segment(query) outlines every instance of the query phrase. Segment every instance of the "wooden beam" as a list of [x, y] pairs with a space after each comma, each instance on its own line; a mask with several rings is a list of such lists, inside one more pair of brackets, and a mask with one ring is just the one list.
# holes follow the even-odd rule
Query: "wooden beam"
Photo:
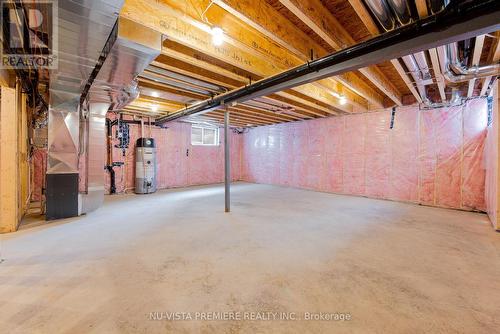
[[442, 102], [446, 101], [445, 87], [445, 83], [440, 66], [437, 51], [435, 48], [433, 48], [429, 50], [433, 71], [437, 82], [439, 92]]
[[[342, 26], [337, 20], [319, 0], [280, 0], [280, 2], [335, 50], [340, 50], [357, 43], [352, 37]], [[398, 105], [402, 106], [401, 95], [394, 86], [376, 66], [371, 67], [358, 69], [360, 72], [388, 96], [392, 101]]]
[[299, 120], [300, 118], [282, 113], [275, 112], [271, 111], [268, 109], [262, 109], [250, 106], [243, 104], [239, 104], [231, 108], [240, 110], [249, 114], [261, 115], [271, 119], [274, 119], [280, 121], [292, 121]]
[[[206, 118], [206, 119], [210, 119], [212, 122], [221, 123], [223, 124], [224, 119], [222, 115], [222, 118], [219, 113], [210, 112], [210, 113], [203, 114], [202, 116], [196, 119], [200, 118], [202, 120]], [[249, 123], [235, 119], [230, 117], [231, 125], [234, 125], [238, 127], [248, 127], [247, 124]]]
[[424, 18], [428, 16], [428, 12], [427, 7], [426, 0], [415, 0], [416, 7], [420, 18]]
[[[287, 99], [289, 103], [294, 104], [299, 111], [305, 105], [307, 111], [318, 116], [326, 116], [336, 113], [329, 103], [335, 98], [327, 91], [317, 86], [318, 84], [325, 85], [323, 81], [314, 84], [301, 86], [299, 89], [281, 91], [271, 96], [281, 96]], [[174, 43], [168, 43], [169, 49], [164, 49], [163, 53], [175, 55], [180, 59], [186, 61], [199, 67], [206, 68], [225, 76], [230, 76], [234, 79], [240, 81], [240, 87], [248, 83], [248, 79], [238, 72], [239, 70], [231, 65], [223, 62], [219, 59], [215, 60], [200, 53], [195, 50], [178, 45]], [[253, 80], [260, 80], [262, 77], [253, 73]]]
[[400, 75], [403, 80], [410, 90], [411, 92], [419, 103], [423, 103], [419, 93], [417, 91], [412, 83], [406, 74], [404, 69], [400, 63], [398, 59], [392, 59], [391, 62], [395, 68], [396, 70]]
[[[291, 23], [289, 20], [278, 12], [264, 0], [215, 0], [214, 3], [221, 7], [242, 21], [270, 39], [296, 55], [302, 62], [310, 60], [311, 51], [317, 58], [325, 55], [329, 52], [314, 41], [302, 31]], [[357, 86], [363, 80], [353, 73], [351, 73], [351, 77], [356, 76], [358, 80], [353, 81], [347, 79], [345, 74], [336, 76], [335, 80], [340, 82], [351, 90], [364, 98], [377, 107], [383, 107], [383, 97], [370, 87], [366, 85]]]
[[[480, 35], [475, 38], [475, 43], [473, 53], [472, 62], [472, 66], [478, 66], [481, 56], [483, 48], [485, 37], [485, 35]], [[476, 80], [474, 77], [474, 79], [469, 80], [467, 97], [472, 97]]]
[[[498, 32], [494, 35], [496, 36], [492, 45], [488, 59], [489, 63], [496, 63], [500, 62], [500, 32]], [[489, 76], [485, 78], [484, 78], [482, 82], [482, 87], [480, 95], [482, 96], [486, 96], [486, 91], [490, 82], [492, 78], [493, 77]]]
[[[127, 1], [121, 11], [121, 16], [125, 17], [131, 20], [142, 22], [143, 24], [168, 36], [169, 39], [210, 56], [221, 60], [229, 64], [261, 77], [267, 77], [288, 69], [284, 64], [278, 64], [239, 48], [229, 43], [225, 43], [220, 46], [213, 45], [212, 38], [207, 25], [185, 15], [181, 12], [166, 5], [153, 3], [146, 1]], [[338, 100], [326, 92], [319, 92], [318, 88], [309, 84], [293, 89], [301, 92], [306, 95], [311, 96], [325, 103], [331, 107], [331, 114], [335, 114], [338, 112], [352, 112], [352, 106], [344, 105], [340, 104]], [[144, 21], [144, 13], [148, 13], [148, 20]]]
[[18, 116], [15, 89], [3, 86], [1, 86], [0, 127], [0, 190], [0, 233], [6, 233], [16, 231], [18, 226], [19, 220], [18, 194], [19, 188], [18, 181], [19, 177], [18, 164], [18, 125], [19, 121]]
[[[270, 121], [266, 121], [245, 115], [240, 112], [234, 111], [233, 109], [232, 114], [233, 112], [232, 116], [236, 119], [245, 122], [262, 125], [268, 125], [278, 123], [276, 122]], [[225, 110], [219, 109], [213, 111], [215, 115], [219, 114], [223, 116]]]
[[[361, 0], [349, 0], [349, 2], [358, 15], [358, 16], [372, 36], [376, 36], [380, 34], [380, 31], [370, 14], [364, 5]], [[407, 86], [410, 91], [418, 101], [422, 101], [420, 96], [414, 86], [412, 82], [408, 77], [408, 76], [402, 68], [398, 60], [394, 59], [390, 61], [400, 76]]]
[[[433, 70], [441, 100], [443, 103], [446, 102], [446, 98], [445, 89], [446, 83], [442, 74], [442, 70], [440, 67], [437, 52], [438, 51], [434, 48], [429, 50], [428, 49], [430, 56]], [[428, 16], [428, 11], [427, 7], [426, 0], [416, 0], [416, 5], [418, 14], [420, 18], [424, 18]]]
[[370, 13], [369, 12], [361, 0], [348, 0], [350, 4], [369, 32], [372, 36], [376, 36], [380, 33], [379, 29], [376, 24], [373, 20]]
[[[224, 71], [230, 72], [222, 68], [217, 67], [209, 63], [206, 63], [187, 56], [179, 52], [175, 54], [180, 58], [188, 62], [180, 61], [179, 59], [166, 56], [162, 56], [157, 59], [163, 62], [156, 61], [153, 63], [157, 66], [174, 71], [179, 71], [187, 75], [192, 75], [199, 79], [221, 85], [229, 89], [233, 89], [244, 85], [245, 78], [236, 75], [232, 78], [238, 78], [239, 81], [225, 76], [229, 74]], [[300, 113], [293, 113], [290, 117], [297, 120], [310, 117], [306, 114], [298, 112]], [[291, 107], [300, 109], [301, 103], [291, 103]], [[176, 52], [172, 50], [168, 50], [169, 53]], [[223, 74], [215, 72], [224, 72], [224, 75]]]
[[150, 79], [139, 77], [138, 80], [141, 87], [145, 87], [157, 90], [161, 90], [163, 92], [169, 93], [173, 95], [188, 97], [193, 100], [199, 100], [206, 99], [208, 96], [202, 94], [196, 93], [191, 92], [174, 87]]

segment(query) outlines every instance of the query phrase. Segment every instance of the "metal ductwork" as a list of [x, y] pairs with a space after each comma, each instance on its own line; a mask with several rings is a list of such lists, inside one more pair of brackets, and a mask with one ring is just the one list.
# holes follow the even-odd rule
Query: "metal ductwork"
[[[447, 82], [453, 84], [464, 82], [472, 79], [498, 75], [499, 64], [480, 67], [475, 66], [470, 68], [467, 66], [468, 58], [471, 53], [471, 39], [467, 39], [459, 44], [462, 46], [461, 52], [459, 57], [458, 42], [450, 43], [441, 53], [444, 60], [441, 64], [444, 78]], [[372, 13], [377, 19], [380, 25], [387, 31], [394, 25], [399, 26], [405, 25], [411, 22], [411, 11], [409, 4], [406, 0], [365, 0], [367, 6], [371, 9]], [[424, 104], [431, 105], [432, 103], [429, 99], [426, 92], [426, 85], [433, 84], [432, 78], [424, 51], [412, 55], [404, 56], [402, 59], [414, 81], [420, 96]], [[427, 9], [433, 14], [439, 13], [445, 9], [449, 2], [448, 0], [427, 0]], [[452, 95], [452, 99], [456, 99], [457, 90]], [[451, 99], [448, 103], [452, 103]]]
[[386, 32], [396, 29], [397, 27], [409, 24], [412, 22], [411, 10], [409, 4], [406, 0], [365, 0], [365, 3], [371, 11], [376, 19], [378, 23]]
[[450, 2], [450, 0], [427, 0], [427, 7], [430, 15], [433, 15], [442, 11]]
[[104, 181], [103, 172], [105, 164], [105, 118], [108, 110], [120, 110], [134, 100], [139, 94], [136, 78], [161, 52], [162, 37], [160, 33], [127, 19], [119, 18], [103, 50], [101, 59], [105, 59], [102, 64], [98, 64], [99, 68], [95, 76], [89, 79], [88, 89], [82, 95], [83, 104], [88, 106], [87, 110], [88, 130], [86, 138], [87, 145], [85, 158], [86, 162], [86, 170], [85, 189], [82, 195], [81, 213], [87, 213], [96, 209], [102, 204], [104, 197]]
[[[83, 0], [78, 2], [70, 1], [58, 1], [59, 68], [50, 72], [50, 101], [48, 130], [49, 134], [48, 166], [47, 175], [47, 220], [69, 217], [88, 212], [99, 206], [102, 201], [104, 190], [104, 159], [105, 115], [108, 110], [122, 108], [138, 96], [136, 77], [161, 51], [161, 35], [134, 22], [117, 18], [125, 0]], [[79, 191], [83, 190], [83, 194], [79, 195]]]
[[[371, 9], [372, 13], [377, 19], [380, 25], [387, 31], [412, 23], [411, 9], [407, 0], [365, 0], [367, 6]], [[402, 59], [414, 81], [422, 101], [427, 104], [431, 102], [427, 96], [426, 85], [432, 84], [432, 76], [430, 72], [425, 53], [422, 51], [420, 52], [402, 57]], [[384, 22], [389, 22], [387, 17], [392, 17], [391, 22], [394, 22], [394, 26], [385, 24]], [[443, 0], [439, 0], [442, 4]]]
[[424, 52], [420, 52], [415, 54], [402, 57], [403, 61], [408, 69], [416, 84], [419, 94], [424, 102], [425, 103], [429, 102], [426, 91], [426, 84], [432, 83], [432, 77], [429, 71], [425, 57]]
[[124, 0], [84, 0], [79, 2], [69, 1], [58, 1], [57, 6], [58, 68], [50, 71], [48, 131], [47, 188], [46, 196], [47, 200], [46, 220], [77, 216], [80, 210], [79, 195], [79, 153], [81, 149], [80, 117], [81, 111], [80, 97], [113, 28]]
[[452, 3], [441, 12], [373, 38], [367, 41], [347, 48], [256, 82], [252, 84], [206, 100], [179, 111], [174, 114], [157, 119], [156, 124], [172, 121], [183, 117], [197, 115], [229, 105], [244, 102], [280, 91], [383, 62], [389, 60], [437, 47], [444, 44], [500, 30], [500, 23], [497, 18], [500, 13], [500, 2], [496, 0], [467, 0]]
[[393, 15], [391, 12], [388, 2], [385, 0], [365, 0], [365, 3], [371, 11], [376, 19], [381, 28], [382, 27], [384, 31], [391, 31], [397, 28], [397, 24]]
[[500, 64], [495, 64], [483, 66], [474, 66], [468, 67], [465, 60], [460, 59], [459, 55], [458, 44], [455, 42], [439, 48], [438, 50], [442, 65], [444, 78], [450, 83], [454, 84], [462, 82], [466, 82], [472, 79], [482, 78], [492, 76], [498, 76], [500, 73]]

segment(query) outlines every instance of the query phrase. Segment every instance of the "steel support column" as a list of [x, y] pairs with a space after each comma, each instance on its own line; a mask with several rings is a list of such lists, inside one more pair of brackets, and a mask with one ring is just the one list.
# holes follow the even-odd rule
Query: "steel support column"
[[224, 115], [224, 142], [225, 150], [224, 148], [225, 164], [225, 212], [230, 212], [230, 184], [231, 180], [230, 171], [230, 152], [229, 133], [230, 129], [229, 128], [229, 110], [226, 108]]

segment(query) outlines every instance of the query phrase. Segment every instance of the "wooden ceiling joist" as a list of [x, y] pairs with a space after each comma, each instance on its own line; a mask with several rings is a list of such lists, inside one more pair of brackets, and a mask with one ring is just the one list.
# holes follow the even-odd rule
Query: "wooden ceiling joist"
[[[135, 21], [139, 21], [143, 18], [145, 13], [148, 13], [149, 20], [143, 23], [151, 28], [161, 32], [176, 42], [220, 60], [226, 63], [244, 70], [248, 72], [253, 73], [261, 78], [273, 75], [287, 69], [284, 65], [278, 64], [263, 57], [254, 55], [246, 50], [235, 46], [228, 42], [220, 46], [213, 45], [212, 41], [212, 37], [206, 29], [206, 24], [199, 22], [179, 11], [166, 5], [164, 0], [161, 4], [147, 2], [133, 1], [125, 3], [121, 13], [124, 16]], [[343, 105], [334, 97], [326, 92], [319, 92], [319, 89], [311, 85], [305, 85], [294, 89], [295, 90], [319, 100], [331, 106], [333, 115], [337, 112], [352, 112], [352, 106], [347, 105]]]
[[[310, 59], [311, 50], [316, 57], [320, 57], [328, 54], [327, 50], [315, 42], [301, 30], [295, 26], [286, 18], [278, 12], [264, 0], [216, 0], [213, 2], [221, 7], [275, 42], [289, 50], [301, 59], [302, 63]], [[369, 101], [372, 104], [377, 107], [384, 107], [383, 98], [369, 86], [358, 84], [364, 80], [358, 77], [356, 81], [352, 79], [357, 75], [351, 73], [350, 78], [347, 78], [345, 74], [335, 77], [335, 80], [339, 81], [350, 89]]]
[[[273, 96], [279, 96], [285, 98], [287, 103], [297, 108], [297, 110], [306, 109], [308, 113], [323, 117], [337, 113], [337, 111], [328, 104], [335, 98], [325, 90], [313, 85], [300, 86], [301, 90], [288, 90], [274, 94]], [[232, 68], [230, 64], [224, 67], [225, 64], [215, 65], [210, 63], [208, 59], [204, 59], [192, 49], [180, 46], [174, 43], [168, 43], [168, 49], [163, 50], [163, 55], [175, 56], [187, 62], [192, 66], [200, 68], [204, 68], [208, 71], [218, 73], [218, 79], [228, 81], [223, 77], [230, 76], [233, 81], [239, 80], [239, 84], [237, 87], [241, 87], [249, 83], [248, 79], [237, 73], [237, 69]], [[231, 89], [236, 87], [228, 83], [226, 87]], [[260, 79], [260, 76], [254, 75], [255, 79]], [[221, 63], [220, 59], [217, 63]]]
[[[485, 35], [480, 35], [475, 38], [474, 48], [472, 58], [472, 66], [478, 66], [481, 56], [483, 48], [485, 37]], [[473, 95], [476, 79], [473, 79], [469, 81], [468, 88], [467, 97], [472, 97]]]
[[[493, 64], [491, 63], [496, 63], [500, 62], [500, 32], [496, 32], [494, 40], [488, 56], [488, 63]], [[493, 77], [489, 76], [483, 79], [482, 78], [482, 83], [481, 96], [485, 96], [487, 92], [488, 86], [491, 81], [492, 78]]]
[[[224, 116], [222, 115], [211, 112], [203, 115], [203, 118], [208, 118], [220, 124], [220, 125], [224, 124]], [[230, 116], [230, 126], [244, 127], [248, 127], [249, 122], [246, 122], [242, 121]], [[254, 123], [252, 123], [253, 126], [257, 125]]]
[[[361, 0], [349, 0], [349, 2], [366, 28], [372, 36], [376, 36], [380, 34], [380, 31], [372, 17]], [[391, 62], [394, 67], [412, 94], [413, 94], [417, 101], [423, 101], [411, 81], [406, 74], [401, 65], [397, 59], [392, 59]]]
[[[445, 86], [446, 86], [444, 78], [442, 74], [443, 69], [440, 68], [440, 64], [436, 47], [431, 49], [429, 51], [432, 67], [438, 88], [439, 94], [442, 102], [444, 103], [448, 100], [446, 99]], [[424, 18], [428, 16], [428, 12], [426, 0], [416, 0], [416, 5], [418, 14], [420, 18]], [[412, 92], [414, 96], [419, 95], [414, 88]], [[418, 99], [417, 97], [417, 101], [422, 102]]]
[[434, 72], [434, 76], [436, 79], [440, 96], [441, 99], [443, 103], [446, 101], [445, 87], [445, 83], [444, 78], [442, 74], [442, 70], [440, 67], [437, 51], [435, 48], [433, 48], [429, 50], [430, 58], [431, 58], [432, 68]]
[[[216, 6], [212, 6], [206, 15], [212, 24], [219, 24], [224, 25], [228, 43], [232, 44], [236, 47], [247, 50], [251, 49], [251, 53], [257, 57], [266, 59], [266, 60], [275, 64], [280, 71], [303, 64], [308, 59], [303, 57], [298, 57], [288, 50], [270, 40], [264, 35], [245, 24], [220, 8]], [[179, 2], [167, 0], [162, 0], [162, 4], [179, 9], [183, 8], [193, 15], [204, 9], [209, 2], [206, 0], [191, 0], [188, 5], [182, 6]], [[348, 88], [341, 85], [340, 87], [349, 103], [361, 109], [367, 109], [368, 105], [366, 100], [355, 93]], [[338, 100], [330, 96], [321, 98], [343, 110], [349, 112], [346, 108], [339, 105]], [[319, 86], [323, 89], [331, 90], [331, 87]], [[365, 90], [369, 88], [362, 84], [361, 88]], [[340, 81], [334, 81], [335, 85], [339, 85]], [[359, 85], [359, 81], [354, 83]]]
[[[327, 43], [336, 51], [343, 49], [357, 43], [352, 37], [341, 25], [337, 20], [319, 0], [280, 0], [281, 3]], [[375, 65], [370, 67], [359, 69], [359, 71], [390, 98], [397, 105], [402, 106], [401, 95], [394, 86]]]

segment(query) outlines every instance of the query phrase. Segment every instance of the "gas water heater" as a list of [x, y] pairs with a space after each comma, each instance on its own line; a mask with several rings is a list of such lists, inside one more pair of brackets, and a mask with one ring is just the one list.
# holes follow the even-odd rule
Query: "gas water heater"
[[135, 193], [142, 194], [154, 193], [157, 187], [156, 180], [156, 150], [154, 140], [153, 138], [138, 138], [135, 151], [136, 155], [135, 159], [136, 163]]

